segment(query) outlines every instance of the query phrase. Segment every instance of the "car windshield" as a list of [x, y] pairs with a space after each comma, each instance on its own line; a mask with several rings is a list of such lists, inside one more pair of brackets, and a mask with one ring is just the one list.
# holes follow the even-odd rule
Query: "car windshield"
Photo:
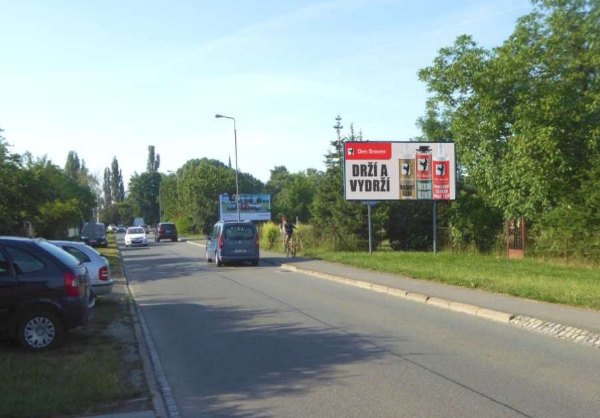
[[144, 234], [145, 232], [143, 228], [130, 228], [127, 232], [127, 234]]
[[250, 225], [234, 225], [230, 226], [226, 226], [224, 232], [225, 239], [244, 240], [254, 239], [254, 228]]
[[160, 229], [167, 230], [172, 230], [174, 229], [174, 225], [172, 224], [161, 224]]
[[100, 224], [96, 224], [88, 223], [83, 227], [82, 232], [81, 234], [85, 236], [94, 236], [103, 235], [105, 232], [104, 225]]

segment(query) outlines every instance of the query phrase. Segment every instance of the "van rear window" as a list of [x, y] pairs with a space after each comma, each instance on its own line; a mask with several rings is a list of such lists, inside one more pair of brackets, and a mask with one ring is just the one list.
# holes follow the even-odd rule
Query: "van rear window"
[[226, 226], [224, 231], [224, 235], [225, 239], [242, 240], [247, 240], [254, 239], [255, 234], [254, 229], [251, 225], [233, 225], [231, 226]]

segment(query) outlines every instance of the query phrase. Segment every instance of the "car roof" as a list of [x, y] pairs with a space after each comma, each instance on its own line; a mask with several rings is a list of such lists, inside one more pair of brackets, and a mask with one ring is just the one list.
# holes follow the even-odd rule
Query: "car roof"
[[77, 241], [55, 240], [50, 240], [49, 242], [53, 244], [58, 244], [62, 246], [71, 246], [76, 247], [80, 249], [89, 250], [95, 254], [98, 255], [99, 253], [94, 249], [86, 244], [82, 242]]
[[27, 243], [28, 242], [37, 242], [45, 239], [41, 238], [31, 238], [27, 237], [9, 236], [0, 236], [0, 240], [4, 241], [13, 242]]

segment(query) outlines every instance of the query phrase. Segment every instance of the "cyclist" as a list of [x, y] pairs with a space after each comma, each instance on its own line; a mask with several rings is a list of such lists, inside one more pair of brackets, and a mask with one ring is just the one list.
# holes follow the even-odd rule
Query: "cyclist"
[[288, 220], [284, 217], [282, 220], [283, 227], [285, 235], [285, 244], [284, 248], [288, 248], [291, 239], [295, 228], [296, 229], [297, 229], [293, 222]]

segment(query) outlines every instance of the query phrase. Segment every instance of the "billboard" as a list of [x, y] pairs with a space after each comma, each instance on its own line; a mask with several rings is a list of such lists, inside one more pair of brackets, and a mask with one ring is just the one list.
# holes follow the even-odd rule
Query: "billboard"
[[[269, 221], [271, 217], [270, 195], [262, 194], [239, 194], [240, 214], [240, 219], [243, 221], [247, 220], [254, 221]], [[235, 198], [234, 196], [230, 197], [226, 194], [219, 195], [220, 215], [220, 220], [227, 221], [237, 221], [237, 208]]]
[[365, 142], [344, 142], [344, 192], [345, 200], [373, 201], [390, 200], [456, 200], [456, 172], [454, 143], [410, 142]]

